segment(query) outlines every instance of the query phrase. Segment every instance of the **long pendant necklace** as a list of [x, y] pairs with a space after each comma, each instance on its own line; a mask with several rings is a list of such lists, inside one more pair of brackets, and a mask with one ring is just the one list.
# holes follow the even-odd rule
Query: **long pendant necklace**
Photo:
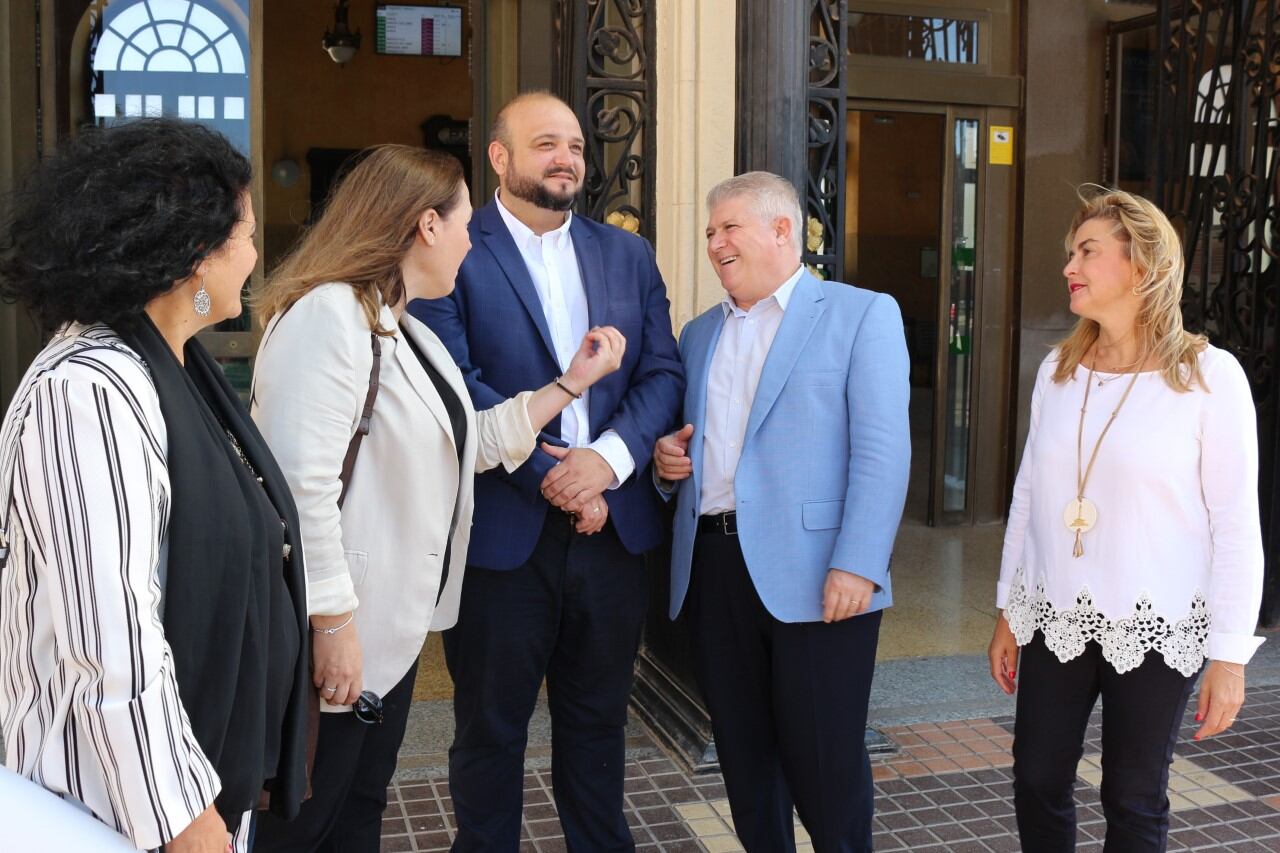
[[[1084, 422], [1094, 374], [1092, 363], [1085, 386], [1084, 400], [1081, 407], [1077, 438], [1077, 495], [1064, 510], [1063, 519], [1067, 529], [1075, 534], [1073, 557], [1078, 558], [1083, 555], [1082, 536], [1096, 525], [1098, 517], [1097, 506], [1083, 495], [1102, 442], [1141, 374], [1136, 370], [1124, 393], [1107, 421], [1094, 445], [1087, 467], [1082, 468]], [[1136, 364], [1140, 365], [1145, 358], [1145, 354]]]

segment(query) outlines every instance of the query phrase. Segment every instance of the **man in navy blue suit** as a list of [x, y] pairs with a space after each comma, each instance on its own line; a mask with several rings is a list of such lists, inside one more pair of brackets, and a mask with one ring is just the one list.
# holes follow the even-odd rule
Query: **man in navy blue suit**
[[540, 449], [511, 475], [499, 468], [477, 477], [474, 522], [458, 625], [444, 637], [447, 662], [455, 684], [456, 737], [450, 751], [450, 788], [459, 827], [454, 851], [519, 849], [524, 757], [529, 719], [545, 677], [552, 720], [552, 775], [556, 803], [569, 851], [627, 851], [635, 849], [623, 812], [624, 729], [633, 670], [647, 599], [643, 554], [662, 542], [659, 505], [647, 468], [654, 441], [674, 425], [684, 390], [684, 377], [671, 327], [666, 290], [649, 244], [638, 236], [570, 213], [585, 174], [584, 141], [578, 120], [568, 105], [546, 93], [529, 93], [515, 99], [498, 113], [488, 154], [501, 186], [492, 202], [479, 209], [469, 225], [473, 244], [451, 297], [408, 306], [447, 345], [465, 377], [477, 410], [561, 377], [582, 337], [594, 325], [614, 325], [627, 339], [622, 367], [587, 391], [564, 387], [576, 399], [545, 431]]

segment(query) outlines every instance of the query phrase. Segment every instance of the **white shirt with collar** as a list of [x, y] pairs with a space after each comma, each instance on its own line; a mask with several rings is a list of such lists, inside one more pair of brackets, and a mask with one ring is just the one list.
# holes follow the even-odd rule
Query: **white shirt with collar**
[[722, 303], [725, 322], [710, 364], [707, 387], [703, 474], [700, 493], [701, 513], [706, 516], [735, 510], [734, 479], [753, 402], [763, 367], [791, 297], [804, 269], [800, 267], [768, 297], [759, 301], [749, 310], [742, 310], [727, 293]]
[[[495, 193], [495, 204], [523, 259], [535, 287], [546, 320], [561, 372], [566, 371], [590, 327], [586, 293], [570, 230], [573, 214], [568, 211], [562, 226], [538, 236], [503, 205], [499, 193]], [[592, 442], [589, 418], [589, 391], [583, 391], [581, 398], [573, 401], [561, 414], [561, 438], [569, 447], [587, 447], [599, 453], [612, 468], [615, 478], [608, 488], [615, 489], [635, 470], [635, 463], [622, 438], [613, 430], [607, 430]]]

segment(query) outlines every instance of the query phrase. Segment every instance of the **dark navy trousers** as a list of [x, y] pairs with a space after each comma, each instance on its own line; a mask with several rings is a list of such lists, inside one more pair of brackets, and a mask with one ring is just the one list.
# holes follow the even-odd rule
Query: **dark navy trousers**
[[1029, 853], [1064, 853], [1076, 850], [1075, 780], [1089, 718], [1099, 696], [1103, 700], [1101, 801], [1107, 825], [1105, 849], [1109, 853], [1164, 853], [1169, 825], [1168, 776], [1179, 729], [1198, 674], [1189, 678], [1166, 665], [1158, 652], [1150, 651], [1140, 666], [1121, 675], [1104, 659], [1098, 642], [1088, 642], [1082, 655], [1063, 663], [1046, 646], [1040, 631], [1020, 652], [1014, 749], [1014, 789], [1018, 828], [1023, 850]]
[[250, 849], [257, 853], [376, 853], [380, 849], [382, 820], [387, 801], [387, 789], [395, 769], [399, 750], [405, 734], [418, 668], [417, 661], [383, 699], [384, 717], [382, 724], [364, 724], [349, 712], [321, 714], [310, 798], [304, 802], [296, 820], [286, 821], [269, 812], [259, 812]]
[[455, 738], [449, 754], [449, 783], [459, 831], [452, 850], [516, 852], [520, 845], [525, 750], [529, 723], [545, 677], [552, 723], [552, 772], [554, 796], [569, 852], [592, 853], [635, 850], [623, 811], [625, 727], [635, 661], [646, 607], [647, 587], [643, 557], [627, 553], [610, 524], [594, 536], [577, 535], [565, 513], [551, 509], [529, 562], [513, 571], [498, 571], [468, 566], [457, 626], [444, 634], [446, 660], [455, 685]]
[[737, 536], [700, 532], [695, 543], [691, 583], [686, 611], [693, 637], [697, 675], [711, 713], [714, 738], [738, 838], [749, 853], [789, 853], [794, 850], [793, 803], [818, 853], [848, 853], [871, 850], [874, 792], [864, 733], [882, 612], [878, 611], [830, 624], [820, 622], [784, 623], [772, 617], [764, 606], [749, 575]]

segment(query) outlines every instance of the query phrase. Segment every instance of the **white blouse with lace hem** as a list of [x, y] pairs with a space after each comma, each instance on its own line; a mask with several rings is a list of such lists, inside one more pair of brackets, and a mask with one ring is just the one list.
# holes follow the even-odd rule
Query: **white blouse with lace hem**
[[[1040, 628], [1051, 651], [1064, 663], [1081, 654], [1089, 640], [1100, 643], [1105, 659], [1121, 673], [1137, 667], [1152, 649], [1172, 668], [1189, 677], [1207, 657], [1245, 665], [1263, 639], [1253, 636], [1261, 599], [1263, 558], [1257, 501], [1257, 444], [1254, 407], [1244, 372], [1230, 354], [1210, 346], [1200, 356], [1206, 387], [1183, 393], [1172, 390], [1158, 373], [1142, 373], [1102, 445], [1085, 493], [1099, 508], [1098, 524], [1083, 536], [1083, 557], [1073, 557], [1074, 534], [1063, 523], [1063, 511], [1076, 494], [1077, 431], [1088, 369], [1079, 368], [1071, 381], [1053, 383], [1056, 351], [1041, 364], [1033, 393], [1031, 423], [1009, 515], [996, 600], [1021, 646]], [[1094, 376], [1084, 427], [1083, 464], [1131, 377]]]

